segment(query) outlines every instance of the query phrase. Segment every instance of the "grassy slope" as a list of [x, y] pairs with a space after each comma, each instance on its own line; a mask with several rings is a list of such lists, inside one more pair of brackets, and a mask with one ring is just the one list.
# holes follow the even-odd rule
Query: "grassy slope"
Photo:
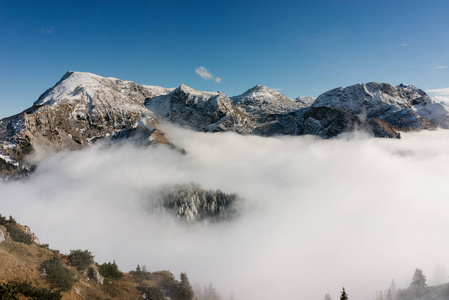
[[[53, 256], [53, 252], [34, 243], [29, 245], [13, 241], [9, 238], [0, 244], [0, 284], [11, 282], [21, 282], [28, 281], [38, 288], [50, 288], [49, 284], [41, 273], [41, 265], [45, 260], [49, 259]], [[149, 286], [161, 287], [162, 283], [168, 279], [174, 278], [170, 272], [164, 271], [151, 273], [149, 280], [142, 280], [139, 282], [130, 274], [124, 273], [122, 279], [113, 279], [105, 278], [104, 284], [100, 284], [84, 275], [83, 272], [78, 272], [75, 267], [67, 266], [73, 270], [76, 275], [77, 280], [71, 290], [63, 293], [63, 299], [143, 299], [136, 288], [140, 285], [145, 284]], [[62, 254], [63, 261], [67, 262]]]

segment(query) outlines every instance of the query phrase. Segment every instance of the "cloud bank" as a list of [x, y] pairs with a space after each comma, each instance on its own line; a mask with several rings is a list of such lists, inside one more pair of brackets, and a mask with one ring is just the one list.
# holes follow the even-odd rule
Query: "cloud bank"
[[[165, 127], [168, 139], [188, 151], [184, 156], [163, 147], [146, 149], [125, 145], [109, 148], [97, 145], [81, 151], [57, 154], [42, 161], [34, 175], [26, 181], [0, 184], [1, 214], [15, 216], [17, 220], [30, 226], [42, 242], [65, 252], [79, 248], [91, 250], [99, 262], [115, 260], [124, 272], [134, 269], [137, 264], [146, 265], [149, 271], [168, 269], [177, 274], [185, 270], [192, 282], [213, 282], [225, 300], [233, 294], [234, 299], [322, 299], [327, 292], [336, 300], [343, 285], [353, 299], [374, 299], [377, 290], [388, 287], [393, 277], [400, 288], [409, 286], [414, 270], [419, 266], [430, 279], [436, 265], [444, 269], [449, 257], [449, 221], [447, 217], [449, 193], [449, 131], [406, 133], [401, 140], [375, 139], [354, 135], [343, 136], [339, 139], [323, 140], [308, 136], [271, 138], [238, 135], [231, 133], [199, 133], [173, 127]], [[171, 218], [149, 212], [146, 208], [152, 199], [148, 196], [164, 184], [198, 182], [203, 188], [220, 189], [228, 193], [234, 192], [246, 199], [240, 217], [229, 223], [185, 227]], [[436, 278], [440, 282], [448, 279]]]
[[221, 83], [222, 78], [218, 77], [216, 77], [209, 72], [205, 67], [201, 66], [196, 69], [195, 68], [195, 73], [199, 75], [202, 78], [206, 80], [208, 80], [212, 79], [213, 80], [217, 83]]
[[430, 94], [430, 95], [434, 101], [441, 102], [445, 103], [445, 104], [449, 105], [449, 88], [441, 88], [443, 89], [438, 89], [426, 90], [427, 93]]

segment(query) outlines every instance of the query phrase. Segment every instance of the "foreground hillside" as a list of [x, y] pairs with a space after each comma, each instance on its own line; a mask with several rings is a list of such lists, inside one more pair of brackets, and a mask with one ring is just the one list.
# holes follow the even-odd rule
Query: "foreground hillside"
[[50, 249], [48, 245], [42, 245], [27, 227], [16, 222], [12, 217], [8, 219], [0, 215], [0, 299], [4, 300], [17, 299], [158, 299], [171, 299], [188, 300], [194, 298], [194, 294], [186, 274], [182, 273], [179, 281], [168, 271], [148, 272], [145, 267], [137, 266], [136, 270], [128, 273], [121, 272], [115, 262], [111, 262], [100, 264], [94, 261], [94, 256], [87, 250], [71, 250], [71, 254], [62, 254], [58, 250]]

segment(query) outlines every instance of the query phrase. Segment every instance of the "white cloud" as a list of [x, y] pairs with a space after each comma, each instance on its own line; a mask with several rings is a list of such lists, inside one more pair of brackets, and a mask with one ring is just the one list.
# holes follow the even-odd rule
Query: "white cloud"
[[441, 66], [436, 66], [435, 69], [443, 69], [448, 68], [448, 66], [444, 66], [440, 65]]
[[206, 80], [213, 80], [218, 83], [220, 83], [222, 79], [223, 78], [217, 77], [216, 77], [209, 72], [205, 67], [201, 66], [196, 69], [195, 68], [195, 73], [199, 75], [202, 78]]
[[438, 89], [426, 90], [426, 94], [427, 93], [431, 96], [434, 101], [438, 102], [442, 102], [446, 104], [447, 105], [449, 105], [449, 88], [441, 88], [443, 89]]
[[449, 96], [435, 96], [431, 98], [433, 99], [433, 100], [437, 102], [443, 103], [449, 106]]
[[201, 66], [196, 69], [195, 68], [195, 73], [199, 75], [202, 78], [206, 80], [211, 79], [215, 78], [214, 77], [205, 67]]
[[403, 43], [399, 46], [405, 47], [410, 45], [411, 44], [405, 43]]
[[42, 28], [41, 32], [47, 34], [51, 34], [54, 30], [54, 26], [51, 26], [47, 28]]
[[443, 88], [441, 89], [436, 89], [426, 90], [427, 93], [431, 93], [435, 94], [439, 96], [449, 96], [449, 88]]
[[[164, 130], [169, 140], [187, 150], [187, 155], [182, 155], [164, 148], [136, 148], [126, 144], [119, 147], [105, 148], [98, 145], [79, 151], [58, 154], [43, 161], [32, 176], [24, 182], [0, 183], [0, 214], [11, 214], [19, 221], [30, 226], [43, 243], [67, 253], [71, 249], [89, 249], [100, 263], [115, 259], [123, 271], [134, 269], [137, 264], [145, 264], [150, 271], [169, 269], [176, 274], [186, 270], [191, 282], [213, 282], [225, 300], [233, 293], [235, 299], [322, 299], [326, 292], [336, 299], [343, 285], [354, 299], [372, 299], [376, 291], [387, 288], [393, 277], [400, 289], [408, 287], [415, 269], [419, 267], [430, 278], [437, 262], [448, 263], [449, 235], [449, 190], [446, 185], [449, 180], [449, 129], [403, 134], [402, 140], [363, 138], [322, 140], [311, 136], [268, 138], [238, 135], [233, 133], [200, 133], [167, 126]], [[176, 222], [148, 212], [145, 207], [151, 200], [151, 193], [162, 185], [195, 182], [207, 189], [219, 189], [228, 193], [235, 192], [246, 199], [241, 215], [234, 221], [212, 226], [207, 224], [186, 228]]]

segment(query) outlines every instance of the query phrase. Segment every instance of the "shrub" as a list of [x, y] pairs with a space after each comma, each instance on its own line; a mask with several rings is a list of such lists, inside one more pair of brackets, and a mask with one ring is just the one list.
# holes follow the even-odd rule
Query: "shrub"
[[18, 300], [18, 294], [17, 290], [15, 286], [10, 284], [0, 284], [0, 299], [5, 300]]
[[90, 251], [86, 250], [83, 251], [80, 249], [76, 250], [72, 250], [70, 251], [70, 255], [68, 257], [69, 260], [71, 265], [76, 267], [79, 271], [87, 269], [89, 265], [94, 263], [94, 257]]
[[131, 271], [128, 273], [134, 277], [134, 279], [135, 279], [140, 282], [140, 281], [145, 280], [150, 280], [152, 276], [151, 277], [151, 273], [147, 271], [145, 265], [144, 265], [141, 269], [139, 265], [137, 265], [136, 270]]
[[8, 231], [12, 240], [17, 242], [24, 243], [30, 245], [33, 243], [33, 239], [31, 235], [28, 234], [22, 230], [15, 224], [8, 223], [7, 230]]
[[16, 284], [16, 287], [19, 293], [23, 295], [32, 299], [49, 300], [59, 300], [63, 297], [60, 291], [52, 291], [48, 289], [44, 288], [38, 288], [34, 286], [29, 282], [22, 282], [24, 283]]
[[33, 243], [33, 239], [32, 236], [23, 231], [18, 225], [15, 219], [10, 215], [8, 219], [0, 214], [0, 225], [5, 226], [12, 240], [18, 242], [24, 243], [29, 245]]
[[52, 287], [59, 289], [63, 291], [67, 291], [71, 289], [75, 280], [73, 272], [62, 264], [61, 259], [55, 254], [52, 258], [43, 262], [42, 267], [45, 271], [47, 275], [47, 279]]
[[49, 246], [49, 244], [41, 244], [40, 247], [46, 249], [50, 249]]
[[150, 287], [144, 286], [146, 287], [142, 287], [138, 288], [141, 293], [142, 293], [143, 297], [143, 299], [150, 300], [164, 300], [166, 299], [163, 293], [159, 288], [155, 287]]
[[103, 277], [117, 279], [121, 278], [123, 275], [118, 268], [117, 263], [116, 265], [115, 260], [113, 263], [107, 262], [109, 263], [103, 263], [103, 264], [99, 266], [99, 272]]
[[8, 224], [8, 220], [5, 218], [7, 217], [5, 217], [0, 214], [0, 225], [6, 226]]
[[170, 278], [171, 279], [166, 280], [163, 285], [164, 290], [165, 290], [170, 298], [170, 299], [179, 300], [193, 300], [195, 296], [186, 273], [181, 273], [180, 277], [180, 281], [175, 280]]

